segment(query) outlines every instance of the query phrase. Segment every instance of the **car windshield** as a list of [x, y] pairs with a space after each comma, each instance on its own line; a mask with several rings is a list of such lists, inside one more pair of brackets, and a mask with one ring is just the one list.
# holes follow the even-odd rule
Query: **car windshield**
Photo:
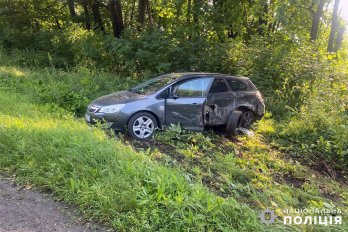
[[152, 79], [138, 85], [134, 87], [129, 90], [131, 92], [135, 92], [141, 94], [148, 95], [153, 93], [160, 89], [171, 82], [181, 77], [181, 75], [179, 74], [166, 74], [168, 75], [163, 75]]

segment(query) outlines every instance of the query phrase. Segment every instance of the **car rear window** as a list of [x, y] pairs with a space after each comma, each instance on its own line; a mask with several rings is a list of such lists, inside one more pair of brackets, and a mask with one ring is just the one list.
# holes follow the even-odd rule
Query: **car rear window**
[[256, 86], [249, 80], [246, 81], [247, 87], [247, 89], [250, 90], [257, 90]]
[[248, 90], [247, 85], [245, 84], [241, 81], [234, 79], [227, 79], [227, 81], [233, 91], [243, 91]]

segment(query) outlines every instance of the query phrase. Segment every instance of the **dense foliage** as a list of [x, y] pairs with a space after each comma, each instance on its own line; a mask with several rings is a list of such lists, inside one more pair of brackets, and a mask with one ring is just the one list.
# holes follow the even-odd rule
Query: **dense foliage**
[[[146, 0], [123, 1], [117, 0], [68, 0], [64, 1], [50, 0], [41, 1], [37, 0], [26, 1], [22, 0], [9, 1], [0, 0], [0, 43], [7, 49], [38, 50], [37, 58], [32, 60], [26, 65], [53, 65], [57, 67], [73, 67], [77, 65], [84, 65], [110, 69], [128, 75], [144, 75], [144, 73], [156, 73], [180, 70], [217, 71], [235, 74], [255, 74], [241, 65], [250, 67], [249, 59], [255, 49], [272, 50], [271, 57], [277, 61], [278, 56], [286, 56], [297, 50], [311, 52], [306, 49], [311, 41], [313, 50], [326, 50], [327, 44], [332, 39], [332, 51], [337, 51], [342, 45], [343, 20], [336, 14], [331, 15], [331, 11], [327, 10], [331, 0], [288, 0], [284, 1], [276, 0], [269, 1], [263, 0], [230, 0], [226, 1], [218, 0], [207, 1], [199, 0], [156, 0], [152, 1]], [[273, 77], [280, 73], [275, 71]], [[114, 17], [115, 9], [118, 16]]]

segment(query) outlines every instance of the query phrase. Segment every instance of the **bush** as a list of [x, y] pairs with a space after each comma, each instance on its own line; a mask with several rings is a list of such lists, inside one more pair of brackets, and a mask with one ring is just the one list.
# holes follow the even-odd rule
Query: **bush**
[[292, 118], [288, 124], [282, 126], [281, 137], [296, 144], [295, 152], [300, 155], [307, 154], [316, 162], [323, 160], [338, 168], [344, 170], [348, 168], [348, 119], [348, 111], [347, 98], [348, 94], [347, 87], [342, 80], [346, 79], [346, 75], [336, 75], [337, 80], [333, 79], [323, 79], [316, 82], [313, 87], [314, 90], [296, 115]]
[[32, 96], [35, 101], [39, 103], [49, 103], [54, 104], [69, 111], [74, 113], [78, 116], [84, 114], [87, 106], [91, 101], [100, 96], [105, 95], [120, 90], [128, 89], [135, 84], [137, 80], [108, 73], [95, 70], [89, 70], [82, 67], [71, 72], [62, 71], [62, 70], [54, 68], [48, 68], [41, 70], [32, 71], [28, 69], [23, 69], [7, 66], [2, 66], [0, 69], [0, 81], [2, 87]]

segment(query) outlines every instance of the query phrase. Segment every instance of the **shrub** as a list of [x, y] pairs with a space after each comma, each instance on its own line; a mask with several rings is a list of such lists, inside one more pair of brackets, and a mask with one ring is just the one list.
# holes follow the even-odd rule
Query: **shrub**
[[340, 168], [344, 170], [348, 167], [348, 132], [347, 128], [348, 122], [348, 116], [347, 112], [348, 107], [347, 102], [348, 91], [345, 82], [347, 75], [344, 73], [336, 73], [333, 78], [327, 78], [316, 81], [313, 85], [313, 90], [297, 114], [295, 114], [288, 124], [282, 126], [281, 137], [297, 145], [295, 150], [299, 155], [308, 154], [316, 161], [321, 160], [327, 161], [333, 166]]
[[115, 91], [127, 89], [136, 83], [137, 80], [125, 77], [122, 77], [108, 73], [95, 70], [89, 70], [82, 67], [71, 72], [67, 72], [56, 68], [47, 68], [43, 70], [36, 70], [22, 69], [6, 66], [2, 66], [0, 69], [0, 83], [5, 87], [20, 92], [25, 93], [33, 97], [38, 103], [51, 103], [74, 113], [78, 116], [84, 114], [87, 106], [91, 101], [100, 96], [108, 94]]

